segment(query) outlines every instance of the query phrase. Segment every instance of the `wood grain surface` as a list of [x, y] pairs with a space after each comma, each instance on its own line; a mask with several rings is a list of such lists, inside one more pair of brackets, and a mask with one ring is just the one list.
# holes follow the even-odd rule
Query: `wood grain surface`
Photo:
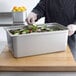
[[13, 57], [13, 56], [9, 50], [7, 46], [1, 54], [0, 57], [0, 71], [40, 71], [38, 72], [42, 71], [40, 72], [45, 71], [76, 71], [76, 63], [73, 58], [72, 54], [68, 46], [66, 49], [66, 51], [53, 53], [47, 54], [42, 55], [32, 56], [21, 58], [17, 58]]

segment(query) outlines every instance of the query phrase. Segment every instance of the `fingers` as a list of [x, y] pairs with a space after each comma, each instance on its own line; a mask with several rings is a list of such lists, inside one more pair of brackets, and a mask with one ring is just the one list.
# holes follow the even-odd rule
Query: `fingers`
[[32, 18], [31, 21], [32, 24], [34, 24], [36, 19], [34, 18]]
[[35, 22], [35, 18], [33, 17], [28, 17], [26, 20], [28, 24], [34, 24]]
[[70, 36], [74, 34], [74, 31], [71, 27], [68, 32], [69, 37]]
[[73, 35], [76, 30], [76, 25], [72, 24], [71, 24], [67, 26], [68, 30], [68, 34], [69, 36]]
[[26, 18], [27, 25], [28, 24], [32, 24], [32, 19], [33, 18], [30, 17]]
[[37, 14], [36, 14], [32, 12], [31, 12], [26, 19], [26, 22], [29, 24], [34, 24], [36, 19], [37, 19]]

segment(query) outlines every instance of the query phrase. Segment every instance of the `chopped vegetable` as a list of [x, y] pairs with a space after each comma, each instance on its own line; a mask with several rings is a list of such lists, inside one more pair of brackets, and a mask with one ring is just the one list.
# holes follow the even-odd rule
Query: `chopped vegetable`
[[37, 26], [36, 24], [34, 25], [30, 25], [26, 26], [21, 29], [10, 30], [9, 32], [13, 34], [13, 35], [26, 34], [36, 32], [47, 32], [45, 31], [49, 32], [53, 31], [64, 30], [56, 26], [46, 26], [48, 25]]

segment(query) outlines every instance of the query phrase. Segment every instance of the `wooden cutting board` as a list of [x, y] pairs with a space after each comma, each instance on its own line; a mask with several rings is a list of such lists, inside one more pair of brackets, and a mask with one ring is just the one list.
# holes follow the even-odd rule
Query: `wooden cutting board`
[[73, 58], [72, 54], [69, 48], [70, 47], [67, 47], [65, 52], [59, 52], [47, 54], [34, 56], [27, 57], [21, 58], [14, 58], [10, 51], [9, 51], [8, 47], [4, 48], [4, 51], [1, 53], [0, 58], [0, 71], [76, 71], [76, 63]]

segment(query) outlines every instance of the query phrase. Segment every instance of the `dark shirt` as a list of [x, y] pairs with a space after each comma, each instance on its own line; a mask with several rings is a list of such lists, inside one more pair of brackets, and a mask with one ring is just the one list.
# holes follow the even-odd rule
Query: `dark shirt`
[[33, 10], [33, 12], [34, 12], [38, 15], [38, 19], [42, 17], [45, 17], [45, 23], [57, 22], [58, 23], [62, 24], [66, 26], [66, 25], [73, 24], [75, 22], [76, 18], [76, 0], [40, 0], [40, 1], [37, 5]]

